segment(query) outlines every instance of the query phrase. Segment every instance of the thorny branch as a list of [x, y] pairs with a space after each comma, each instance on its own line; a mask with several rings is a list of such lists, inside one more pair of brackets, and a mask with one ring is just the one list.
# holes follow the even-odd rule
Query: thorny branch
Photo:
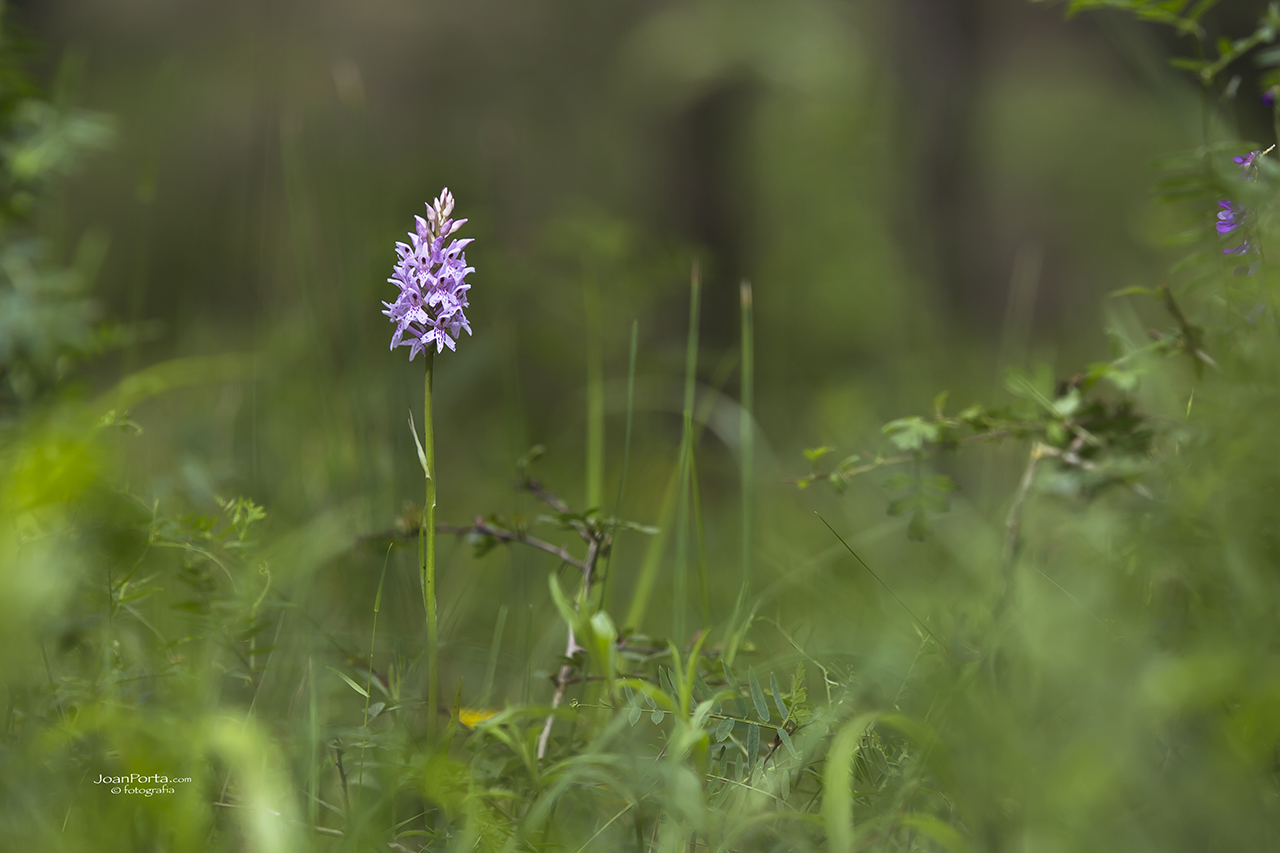
[[[857, 476], [886, 467], [918, 461], [920, 457], [915, 453], [906, 453], [888, 457], [876, 456], [865, 464], [843, 470], [837, 470], [824, 475], [814, 474], [798, 477], [788, 478], [783, 482], [797, 484], [808, 484], [821, 477], [836, 475], [846, 482]], [[1007, 429], [995, 429], [978, 435], [965, 437], [957, 442], [957, 446], [962, 447], [1002, 440], [1011, 436], [1012, 432]]]
[[482, 518], [477, 517], [473, 525], [468, 526], [441, 524], [436, 526], [437, 532], [461, 535], [475, 534], [489, 537], [499, 542], [524, 544], [557, 557], [566, 564], [573, 566], [581, 571], [585, 568], [583, 562], [573, 556], [564, 548], [538, 538], [530, 536], [519, 530], [514, 531], [486, 523]]

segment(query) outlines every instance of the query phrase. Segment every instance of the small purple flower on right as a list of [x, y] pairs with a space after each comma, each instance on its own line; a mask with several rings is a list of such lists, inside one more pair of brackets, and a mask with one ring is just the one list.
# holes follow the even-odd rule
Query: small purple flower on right
[[[1216, 230], [1221, 235], [1227, 235], [1239, 230], [1251, 214], [1248, 208], [1230, 199], [1220, 199], [1219, 204], [1220, 210], [1217, 215]], [[1255, 150], [1245, 155], [1234, 157], [1233, 161], [1241, 168], [1243, 180], [1257, 181], [1257, 162], [1265, 152]], [[1222, 254], [1227, 255], [1242, 256], [1254, 250], [1254, 245], [1246, 235], [1243, 240], [1236, 246], [1223, 249]], [[1245, 268], [1245, 274], [1250, 274], [1254, 271], [1252, 266]]]

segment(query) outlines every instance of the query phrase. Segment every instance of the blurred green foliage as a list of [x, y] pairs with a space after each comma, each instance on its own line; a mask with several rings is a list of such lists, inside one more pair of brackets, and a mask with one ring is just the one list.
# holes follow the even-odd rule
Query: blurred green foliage
[[[1220, 197], [1243, 204], [1261, 258], [1274, 256], [1275, 157], [1264, 157], [1247, 183], [1230, 157], [1257, 149], [1230, 130], [1239, 66], [1256, 59], [1269, 86], [1278, 13], [1263, 7], [1254, 29], [1217, 41], [1212, 2], [1075, 2], [1130, 36], [1129, 18], [1167, 25], [1199, 46], [1186, 87], [1163, 75], [1145, 96], [1074, 58], [1061, 75], [1015, 54], [987, 90], [971, 145], [995, 220], [1009, 227], [1040, 193], [1054, 208], [1038, 250], [1021, 235], [1000, 338], [957, 322], [898, 236], [911, 169], [897, 163], [874, 17], [828, 3], [761, 3], [597, 9], [588, 41], [555, 25], [587, 8], [531, 4], [469, 36], [477, 10], [433, 6], [427, 64], [514, 63], [515, 48], [575, 51], [568, 70], [551, 62], [476, 106], [446, 86], [430, 87], [432, 134], [419, 131], [415, 88], [371, 82], [398, 69], [374, 54], [312, 62], [324, 39], [261, 14], [268, 92], [242, 127], [243, 80], [230, 74], [197, 98], [221, 54], [160, 62], [148, 96], [110, 100], [113, 85], [136, 91], [128, 56], [82, 83], [122, 124], [74, 107], [74, 55], [47, 94], [28, 80], [19, 44], [0, 41], [0, 695], [0, 834], [20, 850], [1113, 850], [1270, 849], [1280, 833], [1280, 669], [1277, 650], [1277, 274], [1265, 261], [1249, 273], [1213, 230]], [[416, 567], [421, 469], [406, 420], [422, 375], [385, 347], [389, 330], [377, 313], [395, 236], [454, 164], [460, 211], [475, 232], [475, 336], [437, 363], [441, 703], [427, 702], [425, 623]], [[744, 256], [756, 282], [739, 290], [722, 252], [686, 292], [689, 264], [717, 235], [671, 224], [691, 215], [677, 193], [647, 215], [632, 166], [645, 147], [614, 98], [677, 117], [742, 72], [760, 88], [727, 179], [756, 193]], [[1106, 300], [1106, 340], [1063, 320], [1056, 354], [1031, 305], [1040, 277]], [[425, 12], [391, 3], [361, 13], [372, 30], [414, 33]], [[208, 149], [247, 136], [266, 177], [246, 177]], [[191, 104], [177, 123], [147, 127], [173, 99]], [[103, 212], [123, 259], [88, 227]], [[514, 121], [510, 110], [550, 108], [558, 117]], [[616, 79], [591, 75], [617, 56]]]

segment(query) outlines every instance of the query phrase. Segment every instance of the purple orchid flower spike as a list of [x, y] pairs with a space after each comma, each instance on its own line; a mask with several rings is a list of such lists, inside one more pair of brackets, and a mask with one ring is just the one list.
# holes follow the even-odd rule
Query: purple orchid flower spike
[[464, 279], [475, 269], [467, 266], [464, 251], [470, 239], [449, 239], [467, 220], [450, 218], [454, 207], [453, 196], [446, 187], [434, 202], [427, 205], [427, 217], [415, 216], [415, 231], [408, 233], [409, 243], [397, 243], [395, 247], [398, 258], [389, 281], [400, 289], [395, 302], [383, 302], [383, 313], [397, 326], [391, 340], [391, 349], [401, 346], [410, 346], [410, 360], [434, 345], [437, 354], [447, 347], [454, 352], [462, 330], [471, 335], [471, 327], [465, 314], [470, 286]]

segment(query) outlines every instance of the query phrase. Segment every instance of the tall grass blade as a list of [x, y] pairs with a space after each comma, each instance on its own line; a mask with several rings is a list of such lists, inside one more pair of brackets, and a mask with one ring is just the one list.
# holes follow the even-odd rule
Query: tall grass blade
[[752, 567], [755, 489], [754, 478], [754, 342], [753, 291], [750, 282], [743, 281], [740, 288], [741, 331], [740, 446], [740, 483], [742, 498], [741, 514], [742, 539], [741, 543], [742, 581], [749, 584]]
[[[634, 391], [638, 342], [638, 321], [633, 321], [630, 338], [623, 454], [619, 482], [612, 515], [616, 520], [621, 518], [622, 499], [629, 465], [634, 409]], [[607, 612], [609, 608], [608, 594], [613, 562], [617, 549], [617, 530], [614, 530], [610, 549], [605, 558], [600, 604], [600, 608]]]
[[508, 613], [508, 606], [504, 604], [500, 607], [494, 630], [486, 671], [486, 676], [480, 702], [481, 707], [487, 707], [491, 699], [493, 686], [505, 623]]
[[599, 288], [594, 276], [588, 275], [584, 283], [584, 296], [586, 319], [587, 369], [586, 392], [586, 508], [599, 510], [603, 508], [605, 439], [605, 408], [602, 321]]
[[632, 596], [625, 623], [627, 630], [636, 630], [642, 625], [670, 539], [670, 532], [675, 515], [677, 490], [679, 485], [679, 468], [673, 470], [666, 486], [656, 521], [659, 532], [650, 538]]
[[707, 560], [705, 532], [703, 520], [702, 506], [697, 469], [697, 454], [691, 448], [690, 455], [691, 460], [690, 469], [691, 497], [695, 536], [694, 546], [698, 572], [701, 610], [704, 624], [708, 625], [712, 622], [709, 583], [709, 570]]
[[696, 384], [701, 283], [699, 266], [695, 262], [691, 274], [690, 300], [685, 372], [682, 439], [679, 457], [679, 498], [676, 516], [676, 551], [673, 605], [672, 636], [678, 642], [683, 642], [686, 635], [686, 622], [688, 602], [688, 541], [691, 504], [691, 479], [693, 436], [693, 414]]

